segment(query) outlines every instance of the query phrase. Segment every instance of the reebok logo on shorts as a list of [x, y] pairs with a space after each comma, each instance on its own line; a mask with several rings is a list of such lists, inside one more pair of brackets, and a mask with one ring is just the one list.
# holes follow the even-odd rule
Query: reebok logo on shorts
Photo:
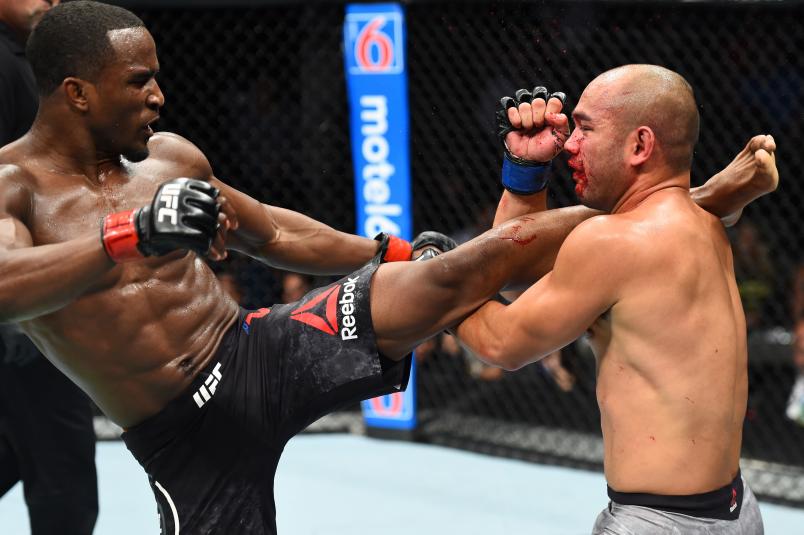
[[344, 340], [358, 339], [356, 323], [354, 316], [355, 309], [354, 302], [355, 297], [354, 290], [359, 276], [352, 278], [348, 278], [347, 282], [343, 287], [344, 292], [342, 298], [338, 302], [341, 306], [341, 312], [343, 316], [342, 321], [343, 327], [341, 330], [341, 338]]
[[[311, 326], [328, 334], [333, 335], [337, 332], [338, 326], [336, 314], [337, 301], [340, 289], [340, 285], [336, 285], [320, 294], [307, 303], [292, 311], [290, 318]], [[310, 311], [326, 299], [325, 317], [320, 316]]]
[[[347, 283], [343, 285], [337, 285], [323, 292], [304, 305], [291, 312], [291, 319], [301, 322], [324, 332], [329, 335], [335, 335], [339, 329], [337, 315], [337, 309], [340, 304], [343, 327], [340, 331], [341, 338], [345, 340], [358, 339], [355, 317], [354, 290], [359, 276], [347, 278]], [[324, 315], [317, 315], [312, 310], [325, 300]], [[344, 295], [338, 299], [342, 287]]]

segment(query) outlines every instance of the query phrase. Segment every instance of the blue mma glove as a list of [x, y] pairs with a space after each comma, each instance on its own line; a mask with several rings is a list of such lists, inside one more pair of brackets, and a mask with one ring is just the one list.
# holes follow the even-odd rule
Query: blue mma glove
[[516, 130], [508, 119], [508, 109], [515, 107], [524, 102], [530, 103], [536, 98], [540, 98], [548, 102], [550, 98], [558, 98], [564, 104], [566, 96], [561, 92], [556, 92], [549, 94], [547, 89], [541, 85], [530, 91], [521, 89], [516, 92], [514, 97], [504, 97], [500, 99], [500, 106], [496, 113], [498, 131], [497, 135], [504, 149], [504, 156], [502, 170], [502, 185], [509, 191], [518, 195], [530, 195], [542, 191], [548, 184], [551, 166], [551, 162], [536, 162], [523, 159], [512, 154], [505, 142], [505, 137], [512, 131]]

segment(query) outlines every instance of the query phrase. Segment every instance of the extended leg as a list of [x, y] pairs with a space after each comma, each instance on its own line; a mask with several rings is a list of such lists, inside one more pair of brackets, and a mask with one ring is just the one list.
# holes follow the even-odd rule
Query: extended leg
[[581, 222], [600, 213], [584, 207], [572, 207], [531, 214], [513, 219], [489, 231], [456, 249], [425, 262], [382, 264], [374, 276], [371, 289], [371, 313], [380, 352], [391, 358], [398, 358], [407, 353], [421, 341], [441, 331], [470, 313], [506, 285], [532, 282], [551, 270], [557, 253], [566, 236]]

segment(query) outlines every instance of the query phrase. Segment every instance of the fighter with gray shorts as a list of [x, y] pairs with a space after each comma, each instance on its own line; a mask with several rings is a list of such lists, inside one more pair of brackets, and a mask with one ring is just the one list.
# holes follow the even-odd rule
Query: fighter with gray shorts
[[600, 513], [593, 529], [593, 535], [760, 535], [765, 533], [756, 497], [738, 471], [734, 480], [729, 484], [717, 490], [701, 494], [682, 496], [667, 496], [638, 493], [620, 493], [608, 487], [608, 493], [611, 500], [607, 509]]

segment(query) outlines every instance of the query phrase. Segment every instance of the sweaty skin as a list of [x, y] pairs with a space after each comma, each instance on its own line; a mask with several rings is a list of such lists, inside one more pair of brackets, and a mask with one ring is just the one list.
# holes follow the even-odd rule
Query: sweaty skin
[[[20, 321], [22, 329], [55, 364], [85, 390], [108, 416], [125, 428], [157, 412], [184, 389], [214, 353], [222, 335], [237, 317], [237, 305], [222, 289], [211, 270], [195, 254], [183, 251], [134, 263], [113, 265], [101, 247], [99, 222], [106, 214], [150, 204], [158, 185], [171, 178], [188, 177], [213, 182], [236, 214], [240, 227], [228, 236], [228, 246], [259, 257], [270, 256], [273, 265], [288, 268], [304, 266], [308, 272], [341, 273], [356, 269], [376, 252], [375, 241], [341, 233], [298, 214], [261, 204], [214, 179], [208, 160], [190, 142], [171, 134], [152, 135], [150, 125], [164, 100], [154, 79], [158, 66], [153, 40], [145, 29], [112, 31], [120, 60], [104, 71], [102, 83], [125, 90], [115, 92], [117, 120], [111, 128], [128, 142], [150, 150], [149, 158], [136, 164], [102, 152], [88, 135], [82, 138], [78, 129], [65, 133], [67, 123], [57, 121], [65, 112], [61, 105], [47, 104], [30, 133], [0, 150], [0, 221], [0, 321]], [[224, 229], [234, 225], [224, 217]]]
[[[69, 247], [30, 266], [34, 276], [52, 268], [57, 284], [66, 264], [77, 262], [76, 257], [91, 253], [99, 269], [77, 289], [75, 298], [68, 305], [20, 323], [22, 328], [46, 355], [55, 356], [56, 365], [84, 389], [110, 418], [127, 427], [158, 411], [164, 404], [183, 390], [214, 353], [221, 336], [237, 317], [238, 305], [224, 292], [211, 270], [194, 253], [179, 251], [166, 256], [114, 266], [100, 247], [98, 222], [106, 214], [149, 204], [159, 184], [169, 178], [186, 177], [213, 181], [237, 208], [243, 235], [256, 227], [266, 241], [274, 223], [268, 209], [212, 179], [211, 169], [202, 154], [187, 141], [170, 134], [157, 134], [149, 141], [150, 155], [144, 162], [109, 166], [101, 172], [101, 183], [95, 183], [83, 176], [60, 172], [48, 154], [39, 152], [29, 138], [0, 150], [1, 161], [21, 163], [3, 168], [0, 188], [6, 193], [5, 211], [22, 223], [14, 226], [7, 220], [0, 220], [0, 241], [15, 241], [14, 248], [30, 245], [64, 244], [80, 236], [86, 236], [77, 247]], [[364, 245], [365, 253], [344, 265], [318, 264], [322, 270], [337, 272], [355, 268], [372, 255], [376, 242]], [[229, 247], [256, 251], [259, 247], [231, 234]], [[322, 227], [319, 232], [335, 233]]]
[[[607, 295], [612, 307], [591, 324], [589, 340], [598, 360], [597, 394], [604, 437], [606, 474], [610, 487], [627, 492], [649, 492], [665, 494], [690, 494], [710, 491], [729, 483], [737, 472], [747, 396], [747, 360], [745, 320], [735, 280], [730, 246], [721, 222], [692, 203], [684, 188], [670, 187], [652, 195], [631, 210], [600, 218], [581, 230], [571, 245], [589, 246], [592, 251], [602, 253], [601, 263], [590, 267], [588, 275], [614, 281], [609, 289], [598, 293]], [[609, 245], [611, 253], [597, 248]], [[626, 262], [616, 262], [618, 252]]]
[[[583, 203], [611, 213], [589, 219], [572, 231], [558, 253], [554, 269], [507, 307], [495, 302], [487, 303], [460, 325], [457, 332], [462, 341], [486, 361], [512, 370], [537, 360], [570, 343], [586, 331], [597, 359], [597, 391], [604, 442], [604, 465], [608, 484], [617, 491], [677, 495], [705, 493], [728, 484], [737, 474], [747, 394], [747, 362], [745, 321], [735, 280], [730, 246], [719, 218], [695, 205], [704, 188], [689, 192], [689, 163], [679, 168], [680, 143], [691, 130], [682, 124], [675, 131], [658, 117], [641, 118], [649, 128], [622, 119], [634, 110], [629, 105], [645, 106], [644, 100], [670, 90], [674, 96], [686, 91], [680, 80], [642, 66], [604, 73], [585, 90], [575, 110], [576, 129], [565, 145]], [[752, 198], [775, 189], [778, 179], [773, 156], [775, 145], [769, 136], [756, 136], [728, 168], [733, 176], [750, 177], [758, 182]], [[519, 215], [514, 208], [496, 219]], [[622, 103], [614, 95], [625, 95], [634, 101]], [[661, 101], [649, 108], [662, 113]], [[689, 103], [671, 103], [672, 110]]]
[[[179, 176], [209, 181], [221, 190], [221, 228], [209, 257], [221, 259], [229, 248], [282, 268], [314, 274], [342, 274], [357, 269], [377, 253], [377, 241], [339, 232], [298, 213], [262, 204], [216, 180], [205, 156], [188, 141], [169, 133], [154, 134], [151, 127], [165, 101], [155, 78], [159, 68], [153, 39], [144, 27], [109, 32], [115, 60], [103, 68], [96, 83], [67, 77], [53, 94], [42, 98], [39, 116], [28, 134], [0, 151], [0, 322], [17, 322], [51, 361], [89, 394], [105, 414], [123, 427], [131, 427], [159, 411], [181, 393], [213, 356], [226, 329], [234, 323], [238, 310], [204, 262], [194, 252], [178, 251], [162, 257], [115, 265], [102, 249], [99, 222], [105, 215], [150, 204], [159, 184]], [[471, 312], [516, 273], [535, 279], [550, 268], [556, 250], [571, 229], [592, 214], [588, 210], [574, 208], [538, 216], [525, 223], [525, 232], [541, 236], [530, 257], [503, 241], [484, 238], [463, 249], [463, 253], [405, 266], [384, 265], [376, 272], [372, 292], [372, 310], [379, 349], [390, 358], [400, 359], [419, 342]], [[468, 268], [487, 265], [485, 277], [463, 276]], [[494, 259], [514, 255], [518, 257], [496, 267]]]
[[[221, 228], [209, 256], [218, 260], [231, 248], [281, 268], [308, 273], [343, 274], [358, 268], [376, 254], [378, 242], [334, 230], [301, 214], [266, 205], [230, 188], [214, 177], [206, 157], [191, 143], [173, 134], [153, 134], [151, 126], [165, 100], [155, 79], [159, 66], [153, 39], [144, 27], [109, 32], [115, 60], [103, 68], [96, 82], [67, 77], [53, 94], [42, 98], [39, 115], [29, 134], [0, 150], [0, 303], [0, 322], [17, 322], [52, 362], [87, 392], [110, 419], [127, 428], [158, 412], [183, 391], [216, 352], [223, 333], [236, 320], [237, 308], [200, 257], [181, 250], [162, 257], [115, 265], [102, 250], [99, 221], [105, 215], [150, 204], [158, 185], [177, 176], [207, 180], [221, 190]], [[510, 281], [534, 281], [551, 269], [558, 247], [574, 227], [597, 212], [580, 207], [539, 213], [506, 223], [462, 247], [427, 262], [383, 264], [375, 274], [371, 291], [372, 317], [381, 353], [399, 360], [420, 341], [459, 321]], [[703, 193], [700, 201], [718, 204], [722, 185]], [[503, 239], [515, 225], [526, 246]], [[725, 201], [730, 210], [743, 207]]]

